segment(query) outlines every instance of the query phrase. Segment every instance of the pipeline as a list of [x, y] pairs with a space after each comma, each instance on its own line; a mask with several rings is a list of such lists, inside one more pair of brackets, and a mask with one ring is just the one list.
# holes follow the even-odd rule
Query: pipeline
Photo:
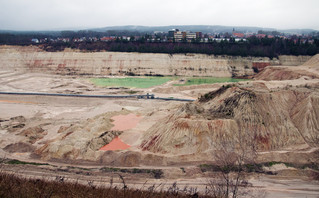
[[170, 98], [166, 98], [156, 97], [152, 94], [147, 93], [146, 95], [89, 95], [71, 94], [64, 94], [46, 93], [37, 93], [19, 92], [0, 92], [0, 94], [5, 95], [21, 95], [40, 96], [49, 96], [68, 97], [78, 97], [97, 98], [128, 98], [147, 99], [152, 99], [170, 101], [191, 102], [195, 101], [196, 100], [188, 99]]

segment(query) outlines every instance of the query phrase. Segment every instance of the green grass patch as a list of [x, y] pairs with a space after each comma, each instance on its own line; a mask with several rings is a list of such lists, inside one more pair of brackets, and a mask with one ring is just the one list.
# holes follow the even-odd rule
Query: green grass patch
[[187, 78], [186, 82], [183, 84], [174, 84], [174, 86], [188, 86], [192, 85], [209, 84], [222, 83], [231, 82], [235, 82], [246, 81], [249, 79], [238, 79], [230, 78], [222, 77], [224, 78], [216, 77], [203, 77], [205, 78], [199, 77], [196, 77], [192, 78]]
[[151, 87], [160, 85], [165, 83], [173, 79], [174, 78], [166, 77], [138, 77], [136, 78], [130, 77], [126, 78], [92, 78], [89, 80], [93, 83], [98, 86], [114, 86], [119, 87], [138, 88], [149, 88]]
[[46, 163], [39, 163], [31, 162], [27, 162], [16, 160], [11, 160], [5, 163], [8, 164], [14, 164], [29, 165], [34, 165], [38, 166], [43, 165], [50, 165]]

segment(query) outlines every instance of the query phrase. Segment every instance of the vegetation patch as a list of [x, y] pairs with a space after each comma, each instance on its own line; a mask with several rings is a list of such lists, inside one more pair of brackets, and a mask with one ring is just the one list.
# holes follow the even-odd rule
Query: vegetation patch
[[319, 164], [312, 163], [308, 164], [297, 164], [282, 162], [273, 161], [269, 162], [252, 164], [244, 164], [240, 167], [235, 165], [229, 166], [220, 166], [212, 164], [203, 164], [199, 165], [199, 169], [200, 168], [202, 172], [233, 172], [242, 171], [249, 172], [264, 173], [269, 174], [269, 172], [265, 172], [262, 167], [271, 167], [278, 164], [283, 164], [287, 167], [290, 167], [298, 169], [304, 169], [308, 168], [317, 171], [319, 171]]
[[127, 78], [91, 78], [90, 81], [96, 85], [99, 86], [115, 86], [119, 87], [138, 88], [149, 88], [151, 87], [161, 85], [173, 79], [169, 77], [136, 77], [138, 78], [129, 77]]
[[38, 166], [43, 165], [50, 165], [47, 163], [40, 163], [30, 162], [26, 162], [18, 160], [10, 160], [4, 163], [9, 164], [13, 164], [20, 165], [18, 164], [23, 165], [34, 165]]
[[188, 78], [184, 84], [174, 84], [174, 86], [188, 86], [192, 85], [209, 84], [222, 83], [231, 82], [235, 82], [246, 81], [249, 79], [239, 79], [223, 77], [207, 77], [203, 78], [195, 77], [193, 78]]
[[100, 169], [100, 170], [104, 172], [114, 172], [127, 173], [140, 174], [147, 173], [145, 174], [150, 174], [154, 176], [154, 178], [158, 179], [162, 177], [163, 173], [163, 171], [159, 169], [136, 169], [138, 168], [130, 169], [113, 168], [111, 167], [104, 167]]
[[77, 182], [66, 182], [64, 177], [59, 177], [57, 176], [55, 181], [47, 181], [43, 179], [37, 179], [21, 178], [12, 174], [0, 173], [0, 197], [54, 197], [58, 198], [63, 197], [77, 197], [94, 198], [99, 197], [112, 198], [116, 197], [120, 198], [125, 197], [135, 198], [148, 197], [161, 198], [172, 197], [176, 198], [197, 197], [212, 197], [210, 196], [199, 196], [197, 191], [190, 191], [187, 189], [184, 191], [180, 191], [177, 187], [173, 188], [174, 186], [166, 191], [156, 191], [156, 185], [152, 186], [146, 190], [136, 189], [129, 188], [125, 183], [123, 176], [121, 178], [123, 181], [123, 187], [119, 186], [115, 186], [109, 185], [112, 187], [102, 187], [95, 185], [94, 181], [87, 181], [87, 185], [80, 184]]

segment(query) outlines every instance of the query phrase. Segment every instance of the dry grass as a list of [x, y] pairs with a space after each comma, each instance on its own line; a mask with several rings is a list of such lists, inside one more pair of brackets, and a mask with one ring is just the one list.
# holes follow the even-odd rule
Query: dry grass
[[195, 197], [211, 197], [209, 196], [201, 196], [197, 193], [196, 189], [181, 190], [175, 185], [174, 185], [166, 191], [157, 192], [155, 188], [150, 188], [147, 190], [130, 189], [127, 187], [123, 178], [123, 183], [122, 187], [112, 187], [108, 188], [96, 187], [92, 182], [88, 181], [88, 185], [83, 185], [75, 182], [73, 183], [65, 182], [63, 177], [57, 177], [57, 181], [49, 181], [37, 179], [30, 179], [18, 177], [12, 174], [0, 172], [0, 197], [8, 197], [12, 198], [21, 197], [53, 197], [57, 198], [62, 197], [79, 197], [88, 198], [92, 197], [117, 198], [125, 197], [138, 198], [159, 198], [174, 197], [178, 198]]

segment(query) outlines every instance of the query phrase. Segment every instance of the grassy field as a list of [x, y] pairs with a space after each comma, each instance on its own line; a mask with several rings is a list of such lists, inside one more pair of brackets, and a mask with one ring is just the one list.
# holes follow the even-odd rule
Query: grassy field
[[146, 77], [136, 78], [128, 77], [126, 78], [94, 78], [90, 79], [91, 82], [98, 86], [114, 86], [118, 87], [137, 88], [149, 88], [151, 87], [160, 85], [165, 83], [173, 79], [174, 78], [168, 77]]
[[226, 78], [208, 77], [195, 77], [193, 78], [187, 78], [186, 82], [183, 84], [174, 84], [174, 86], [188, 86], [193, 85], [208, 84], [221, 83], [230, 82], [234, 82], [247, 81], [247, 79], [242, 79]]
[[[127, 77], [125, 78], [92, 78], [89, 80], [93, 83], [98, 86], [107, 87], [113, 86], [117, 87], [136, 88], [149, 88], [155, 86], [161, 85], [167, 82], [172, 80], [176, 80], [178, 78], [170, 77]], [[222, 78], [212, 77], [189, 77], [184, 84], [174, 84], [174, 86], [187, 86], [192, 85], [209, 84], [220, 83], [231, 82], [235, 82], [246, 81], [247, 79]]]

